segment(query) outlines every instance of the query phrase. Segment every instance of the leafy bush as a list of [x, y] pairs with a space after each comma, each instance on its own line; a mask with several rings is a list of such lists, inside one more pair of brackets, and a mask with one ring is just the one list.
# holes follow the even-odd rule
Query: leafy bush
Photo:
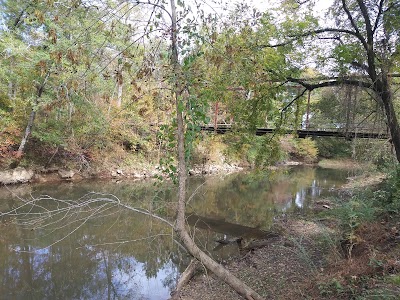
[[52, 146], [56, 146], [64, 144], [66, 130], [63, 122], [58, 121], [54, 119], [52, 119], [46, 122], [42, 122], [37, 124], [32, 133], [32, 137], [35, 138], [41, 142]]
[[357, 234], [357, 230], [362, 223], [372, 221], [382, 214], [386, 215], [397, 216], [400, 211], [400, 167], [396, 167], [390, 174], [379, 190], [367, 190], [361, 191], [352, 196], [349, 200], [345, 199], [341, 200], [340, 205], [334, 210], [327, 212], [328, 214], [332, 214], [339, 220], [342, 234], [342, 246], [346, 245], [348, 253], [346, 253], [350, 258], [353, 245], [363, 241]]
[[359, 195], [354, 196], [348, 201], [344, 201], [340, 207], [336, 209], [335, 213], [338, 217], [341, 223], [343, 231], [350, 234], [352, 232], [364, 221], [370, 221], [374, 219], [376, 214], [377, 210], [371, 198], [363, 193]]
[[195, 143], [191, 163], [202, 165], [208, 162], [215, 163], [224, 163], [226, 160], [231, 161], [232, 158], [228, 158], [226, 150], [227, 150], [227, 145], [222, 141], [222, 137], [217, 135], [212, 135], [204, 134], [201, 139], [198, 139]]
[[315, 141], [310, 138], [305, 138], [303, 139], [296, 139], [294, 140], [294, 144], [296, 151], [296, 155], [303, 159], [307, 162], [311, 162], [316, 160], [318, 155], [318, 149], [316, 145]]
[[282, 148], [278, 138], [274, 138], [272, 139], [266, 136], [259, 139], [256, 147], [252, 147], [248, 150], [254, 150], [252, 151], [248, 151], [248, 155], [251, 155], [253, 151], [255, 156], [254, 163], [258, 166], [264, 166], [273, 165], [280, 161], [285, 160], [288, 156], [288, 154], [284, 152]]
[[354, 141], [354, 154], [356, 160], [364, 162], [369, 162], [374, 164], [381, 168], [388, 166], [393, 166], [394, 161], [394, 157], [391, 151], [391, 145], [387, 141], [371, 139], [358, 139]]
[[377, 206], [381, 207], [384, 212], [392, 213], [397, 214], [400, 212], [400, 166], [398, 166], [390, 172], [387, 178], [383, 184], [380, 190], [374, 192], [374, 200]]
[[363, 240], [359, 237], [356, 230], [365, 222], [372, 221], [376, 216], [378, 209], [375, 205], [371, 195], [368, 195], [369, 191], [366, 192], [361, 192], [358, 194], [353, 196], [349, 201], [343, 200], [340, 206], [335, 209], [331, 212], [339, 221], [342, 236], [341, 245], [346, 257], [351, 257], [353, 247]]
[[312, 162], [316, 160], [318, 155], [318, 149], [314, 140], [310, 138], [297, 138], [290, 136], [285, 136], [280, 139], [280, 146], [287, 156], [292, 158], [302, 160], [306, 162]]
[[318, 150], [319, 156], [323, 158], [346, 158], [351, 157], [351, 142], [340, 139], [329, 137], [320, 137], [315, 139], [315, 143]]
[[335, 278], [333, 278], [330, 282], [322, 283], [321, 282], [318, 286], [321, 296], [327, 297], [330, 296], [344, 296], [346, 293], [345, 288], [339, 280]]
[[390, 150], [390, 144], [386, 141], [370, 139], [359, 139], [348, 141], [332, 137], [320, 137], [315, 139], [316, 146], [318, 150], [318, 153], [321, 158], [351, 158], [361, 162], [369, 162], [381, 167], [385, 167], [389, 164], [393, 164], [393, 156]]

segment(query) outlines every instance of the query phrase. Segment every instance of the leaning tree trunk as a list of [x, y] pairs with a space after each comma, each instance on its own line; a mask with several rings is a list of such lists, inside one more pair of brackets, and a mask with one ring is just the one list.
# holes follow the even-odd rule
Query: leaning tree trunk
[[224, 281], [234, 289], [239, 294], [246, 299], [253, 300], [259, 300], [263, 299], [261, 296], [222, 266], [215, 261], [199, 248], [190, 236], [186, 228], [185, 210], [186, 202], [186, 184], [187, 176], [185, 152], [183, 112], [180, 103], [183, 92], [183, 85], [180, 78], [180, 69], [178, 57], [177, 40], [177, 24], [175, 0], [171, 0], [171, 12], [172, 26], [171, 31], [172, 49], [171, 62], [173, 69], [174, 85], [173, 92], [173, 96], [175, 100], [177, 119], [177, 137], [178, 143], [177, 147], [178, 155], [178, 174], [179, 178], [178, 195], [178, 202], [175, 229], [183, 243], [191, 255], [198, 260], [208, 269], [216, 275], [220, 279]]
[[[32, 107], [27, 126], [25, 130], [24, 135], [21, 140], [21, 142], [16, 154], [16, 159], [17, 159], [12, 165], [18, 166], [20, 158], [23, 156], [28, 139], [31, 134], [34, 123], [34, 122], [36, 115], [36, 108]], [[43, 93], [45, 85], [50, 74], [51, 73], [47, 73], [46, 77], [41, 85], [37, 87], [37, 93], [35, 103], [35, 105], [37, 105]]]
[[29, 118], [28, 123], [25, 130], [24, 136], [23, 136], [19, 147], [16, 154], [16, 158], [19, 159], [21, 158], [24, 152], [26, 144], [31, 133], [35, 118], [36, 114], [36, 112], [34, 108], [32, 108]]
[[123, 87], [123, 58], [122, 53], [120, 58], [118, 58], [118, 65], [116, 77], [117, 81], [117, 106], [119, 109], [122, 105]]

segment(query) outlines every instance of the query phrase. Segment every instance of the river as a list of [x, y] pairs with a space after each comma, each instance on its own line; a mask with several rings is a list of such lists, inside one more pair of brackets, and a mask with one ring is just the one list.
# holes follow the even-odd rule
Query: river
[[[0, 226], [0, 299], [167, 299], [179, 276], [190, 259], [169, 226], [148, 216], [130, 211], [115, 205], [90, 204], [79, 210], [64, 210], [60, 213], [51, 215], [43, 213], [63, 206], [65, 202], [54, 202], [50, 198], [69, 200], [75, 204], [86, 199], [88, 193], [97, 192], [91, 196], [106, 198], [113, 194], [122, 202], [131, 206], [144, 208], [172, 221], [176, 190], [170, 183], [156, 184], [151, 181], [139, 182], [83, 181], [78, 183], [41, 184], [4, 187], [0, 188], [0, 211], [5, 212], [44, 195], [46, 199], [40, 202], [41, 207], [32, 207], [19, 217], [3, 217]], [[346, 177], [355, 175], [349, 171], [304, 167], [296, 167], [289, 169], [258, 173], [240, 173], [216, 177], [198, 177], [190, 179], [188, 193], [191, 197], [187, 207], [189, 219], [192, 233], [198, 243], [220, 261], [238, 253], [237, 245], [218, 247], [217, 239], [227, 240], [231, 237], [255, 236], [271, 227], [274, 219], [286, 214], [307, 214], [311, 204], [318, 199], [335, 196], [337, 187], [346, 182]]]

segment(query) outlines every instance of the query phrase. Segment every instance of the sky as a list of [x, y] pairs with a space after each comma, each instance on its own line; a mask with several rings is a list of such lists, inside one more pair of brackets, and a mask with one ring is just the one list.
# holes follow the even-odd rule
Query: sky
[[[224, 3], [228, 3], [228, 7], [233, 7], [237, 4], [247, 3], [252, 7], [256, 8], [262, 12], [268, 12], [277, 7], [282, 0], [236, 0], [232, 1], [226, 0], [184, 0], [185, 4], [189, 4], [192, 8], [196, 7], [194, 3], [202, 3], [202, 9], [207, 13], [213, 13], [217, 12], [218, 14], [223, 15], [228, 12], [220, 2]], [[323, 18], [329, 7], [333, 4], [334, 0], [308, 0], [315, 3], [314, 7], [314, 15]], [[306, 2], [307, 0], [301, 0]]]
[[[277, 0], [249, 0], [245, 1], [253, 5], [262, 11], [266, 11], [267, 10], [271, 7], [276, 6], [279, 1]], [[314, 0], [315, 2], [315, 11], [323, 13], [325, 11], [332, 5], [333, 1], [334, 0]]]

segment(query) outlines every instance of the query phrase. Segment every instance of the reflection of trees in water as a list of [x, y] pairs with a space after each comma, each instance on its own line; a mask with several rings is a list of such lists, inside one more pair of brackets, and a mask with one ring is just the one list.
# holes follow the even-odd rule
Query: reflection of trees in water
[[[210, 217], [221, 218], [233, 223], [250, 226], [260, 226], [267, 229], [271, 224], [275, 215], [280, 212], [286, 212], [305, 208], [309, 206], [311, 200], [321, 194], [322, 186], [326, 191], [330, 186], [334, 187], [337, 182], [344, 182], [346, 175], [343, 171], [329, 170], [323, 170], [304, 167], [306, 168], [296, 168], [285, 170], [266, 172], [243, 174], [235, 174], [224, 178], [224, 180], [210, 180], [206, 178], [206, 182], [199, 193], [191, 204], [190, 209], [197, 214]], [[323, 182], [319, 182], [319, 178], [325, 178]]]
[[[34, 231], [22, 229], [17, 225], [8, 225], [9, 231], [1, 235], [11, 246], [1, 247], [0, 252], [1, 285], [0, 294], [7, 298], [44, 299], [138, 299], [144, 291], [145, 279], [153, 278], [160, 274], [166, 278], [177, 278], [179, 271], [175, 264], [171, 262], [171, 255], [173, 246], [171, 237], [158, 235], [166, 231], [157, 221], [151, 224], [144, 218], [130, 214], [122, 213], [119, 218], [109, 217], [91, 221], [79, 230], [58, 243], [48, 248], [38, 250], [38, 246], [42, 246], [50, 244], [61, 236], [67, 236], [72, 227], [59, 228], [55, 233], [53, 227], [48, 230], [40, 229]], [[120, 244], [119, 242], [133, 240], [139, 237], [151, 236], [156, 231], [157, 237], [129, 243]], [[169, 287], [173, 284], [167, 281], [165, 286]], [[99, 244], [112, 243], [107, 245]]]
[[[1, 264], [4, 271], [1, 290], [1, 294], [7, 298], [26, 299], [39, 299], [52, 298], [56, 299], [67, 298], [85, 299], [90, 290], [94, 291], [97, 289], [89, 287], [89, 283], [94, 283], [93, 276], [95, 272], [96, 262], [91, 251], [84, 249], [73, 251], [67, 247], [53, 246], [46, 250], [35, 251], [35, 248], [29, 245], [26, 240], [22, 239], [20, 246], [13, 246], [17, 249], [11, 253], [1, 253], [2, 260]], [[5, 252], [9, 252], [8, 248]]]
[[275, 177], [267, 173], [255, 175], [251, 174], [246, 175], [240, 174], [236, 174], [229, 177], [222, 181], [216, 181], [210, 180], [204, 185], [203, 194], [192, 203], [193, 209], [197, 214], [209, 216], [209, 217], [216, 216], [221, 217], [230, 222], [250, 226], [260, 226], [267, 228], [271, 224], [276, 204], [282, 197], [287, 198], [288, 194], [286, 190], [288, 184], [284, 181], [281, 183], [276, 181]]

